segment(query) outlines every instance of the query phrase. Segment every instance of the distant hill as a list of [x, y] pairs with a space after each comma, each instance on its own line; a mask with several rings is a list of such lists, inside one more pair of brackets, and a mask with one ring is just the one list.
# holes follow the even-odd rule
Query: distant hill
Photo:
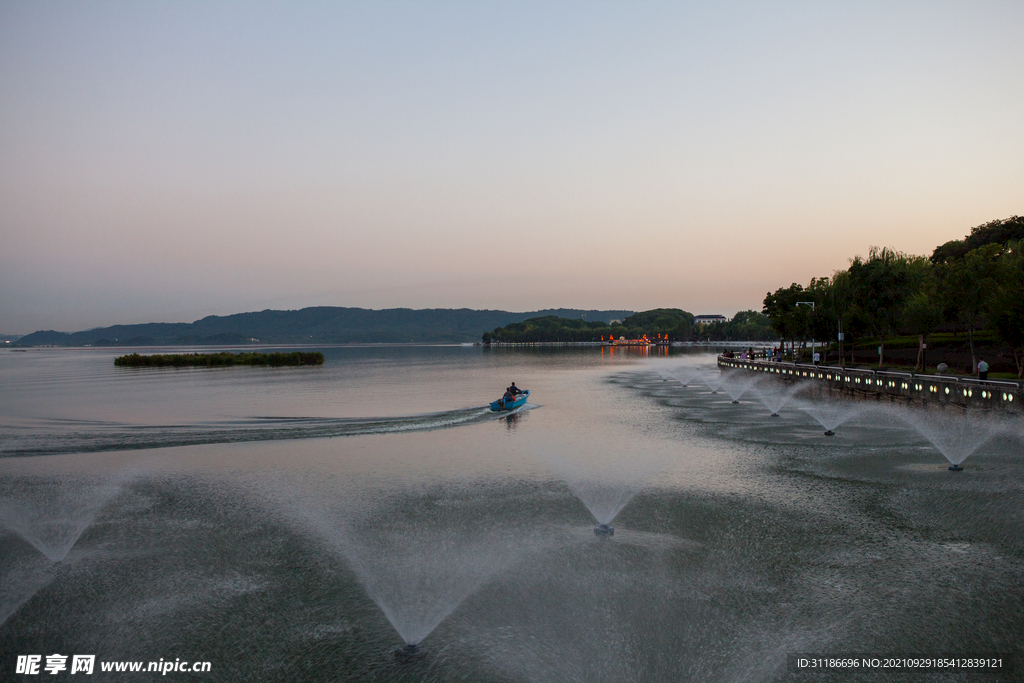
[[311, 307], [293, 311], [268, 310], [224, 316], [209, 316], [192, 323], [152, 323], [114, 326], [71, 333], [52, 331], [38, 331], [20, 338], [9, 346], [84, 346], [215, 345], [315, 343], [434, 343], [479, 341], [483, 332], [531, 318], [549, 316], [607, 322], [628, 317], [633, 311], [609, 310], [550, 309], [519, 313], [495, 310], [449, 309], [388, 309], [378, 310], [336, 307]]

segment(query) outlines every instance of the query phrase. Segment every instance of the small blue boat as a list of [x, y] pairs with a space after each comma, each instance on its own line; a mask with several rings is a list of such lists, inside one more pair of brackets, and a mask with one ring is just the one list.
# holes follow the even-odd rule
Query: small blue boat
[[521, 391], [523, 392], [512, 399], [506, 399], [502, 398], [490, 403], [490, 409], [493, 411], [508, 411], [519, 407], [525, 404], [530, 393], [530, 390]]

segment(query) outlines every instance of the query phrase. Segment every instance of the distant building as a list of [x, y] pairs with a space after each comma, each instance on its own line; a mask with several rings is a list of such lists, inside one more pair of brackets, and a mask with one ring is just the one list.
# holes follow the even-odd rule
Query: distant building
[[695, 325], [705, 325], [720, 322], [727, 322], [727, 318], [725, 316], [716, 314], [710, 315], [701, 315], [695, 316], [693, 321]]

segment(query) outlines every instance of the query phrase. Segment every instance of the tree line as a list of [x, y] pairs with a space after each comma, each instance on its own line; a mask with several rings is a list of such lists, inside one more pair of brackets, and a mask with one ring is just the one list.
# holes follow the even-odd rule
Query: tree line
[[701, 340], [722, 341], [728, 340], [761, 341], [778, 339], [768, 317], [755, 311], [741, 311], [730, 320], [706, 325], [694, 324], [694, 314], [680, 309], [660, 308], [633, 314], [620, 321], [605, 322], [563, 318], [556, 316], [542, 316], [496, 328], [482, 335], [483, 343], [536, 343], [557, 342], [582, 343], [641, 338], [664, 342]]
[[883, 364], [886, 345], [902, 335], [918, 337], [917, 371], [923, 371], [923, 351], [931, 335], [950, 332], [966, 337], [973, 369], [978, 366], [977, 345], [979, 335], [996, 340], [1011, 349], [1019, 377], [1024, 377], [1024, 217], [1016, 216], [974, 227], [964, 239], [950, 241], [935, 248], [930, 257], [906, 254], [889, 248], [871, 247], [867, 257], [855, 256], [847, 269], [834, 272], [831, 277], [813, 278], [806, 287], [796, 283], [767, 294], [762, 309], [781, 338], [791, 345], [811, 339], [837, 341], [841, 332], [849, 349], [852, 339], [870, 339], [879, 343], [879, 367]]

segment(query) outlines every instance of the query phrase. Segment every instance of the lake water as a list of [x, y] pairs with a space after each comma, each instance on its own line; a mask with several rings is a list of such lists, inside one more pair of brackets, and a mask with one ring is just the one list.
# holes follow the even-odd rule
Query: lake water
[[[15, 655], [92, 654], [100, 661], [210, 661], [209, 673], [169, 673], [169, 680], [614, 681], [901, 680], [900, 675], [865, 671], [797, 675], [787, 671], [787, 653], [1016, 654], [1020, 667], [1024, 624], [1024, 476], [1019, 425], [996, 420], [914, 414], [892, 407], [837, 402], [823, 408], [842, 423], [826, 438], [807, 398], [793, 397], [773, 416], [753, 392], [712, 393], [714, 356], [657, 357], [595, 349], [529, 351], [457, 346], [327, 347], [322, 368], [115, 369], [112, 349], [0, 351], [0, 680], [14, 680]], [[950, 432], [954, 449], [975, 448], [958, 473], [913, 424]], [[511, 381], [533, 392], [526, 408], [504, 417], [486, 409]], [[683, 384], [666, 372], [681, 366], [712, 372]], [[152, 674], [103, 673], [98, 666], [93, 680], [151, 679]], [[594, 534], [598, 522], [612, 525], [614, 535]]]

